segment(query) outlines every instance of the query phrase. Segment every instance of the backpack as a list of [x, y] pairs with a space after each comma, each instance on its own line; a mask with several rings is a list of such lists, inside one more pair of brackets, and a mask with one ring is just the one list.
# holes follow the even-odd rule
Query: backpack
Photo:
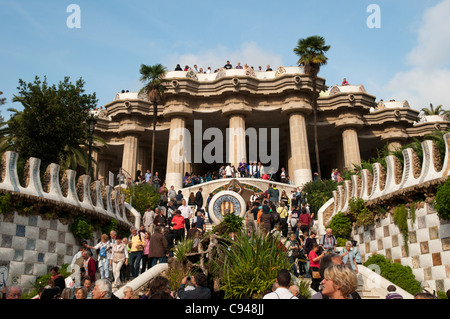
[[106, 257], [107, 246], [109, 245], [105, 244], [100, 248], [99, 257]]

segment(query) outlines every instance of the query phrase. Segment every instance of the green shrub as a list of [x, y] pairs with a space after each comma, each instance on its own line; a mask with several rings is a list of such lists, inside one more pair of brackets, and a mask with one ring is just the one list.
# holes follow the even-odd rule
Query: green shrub
[[268, 291], [270, 291], [280, 269], [286, 269], [290, 270], [292, 266], [289, 262], [286, 251], [276, 238], [269, 236], [264, 237], [255, 233], [249, 238], [242, 232], [236, 239], [232, 246], [224, 246], [221, 251], [224, 256], [223, 261], [214, 261], [221, 264], [216, 268], [223, 270], [223, 274], [220, 278], [221, 282], [221, 289], [224, 293], [225, 299], [237, 299], [260, 298]]
[[306, 194], [307, 201], [310, 206], [313, 210], [313, 212], [317, 212], [333, 195], [332, 191], [337, 190], [338, 183], [333, 180], [329, 179], [328, 180], [324, 180], [310, 181], [304, 185], [303, 190]]
[[440, 218], [444, 220], [450, 220], [450, 177], [445, 183], [437, 187], [437, 190], [434, 202], [435, 208], [438, 213], [439, 218]]
[[160, 196], [159, 192], [155, 189], [153, 185], [149, 183], [143, 183], [134, 185], [129, 188], [124, 190], [125, 194], [125, 201], [129, 203], [138, 211], [143, 215], [146, 210], [146, 205], [150, 205], [151, 209], [155, 210], [153, 209], [158, 205], [160, 200]]
[[0, 213], [3, 214], [7, 214], [11, 213], [11, 195], [10, 193], [7, 193], [0, 195]]
[[374, 224], [376, 213], [372, 211], [365, 206], [365, 201], [361, 198], [356, 199], [355, 197], [352, 197], [349, 202], [349, 210], [348, 208], [349, 215], [356, 223], [359, 226], [363, 225], [364, 226], [369, 226], [373, 224]]
[[411, 294], [415, 295], [414, 294], [421, 291], [421, 286], [420, 282], [416, 280], [411, 268], [408, 266], [404, 266], [398, 263], [394, 263], [390, 260], [385, 258], [385, 256], [376, 254], [370, 257], [363, 265], [367, 267], [370, 265], [377, 264], [380, 268], [380, 275], [406, 291]]
[[87, 220], [86, 216], [82, 215], [80, 215], [75, 218], [73, 223], [70, 225], [70, 229], [75, 238], [84, 239], [90, 239], [94, 236], [93, 235], [94, 228], [90, 221]]
[[338, 238], [343, 238], [347, 240], [350, 238], [353, 225], [352, 220], [342, 212], [339, 212], [333, 216], [329, 225], [329, 226], [332, 230], [334, 235]]

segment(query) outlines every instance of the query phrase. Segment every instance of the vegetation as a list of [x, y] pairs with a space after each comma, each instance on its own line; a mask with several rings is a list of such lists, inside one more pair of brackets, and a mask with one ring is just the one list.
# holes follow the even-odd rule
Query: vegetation
[[344, 213], [343, 212], [339, 212], [333, 216], [330, 222], [329, 227], [332, 229], [333, 233], [339, 242], [339, 246], [343, 246], [340, 244], [344, 243], [351, 238], [351, 234], [353, 227], [353, 223], [351, 219]]
[[444, 110], [443, 105], [438, 105], [435, 109], [432, 103], [430, 103], [430, 107], [428, 108], [422, 108], [421, 111], [422, 111], [424, 115], [444, 115], [448, 117], [450, 116], [450, 111], [446, 110]]
[[421, 286], [420, 282], [416, 280], [411, 268], [408, 266], [404, 266], [398, 263], [393, 263], [393, 261], [389, 259], [382, 255], [377, 254], [370, 257], [363, 265], [367, 267], [373, 264], [379, 265], [381, 271], [380, 275], [393, 283], [411, 294], [414, 294], [421, 291]]
[[434, 207], [438, 213], [439, 218], [445, 220], [450, 220], [450, 179], [446, 179], [448, 180], [443, 184], [437, 187], [437, 190], [436, 195], [434, 201]]
[[395, 223], [398, 227], [403, 236], [405, 248], [406, 253], [408, 254], [409, 250], [408, 241], [409, 243], [409, 237], [408, 216], [408, 210], [405, 205], [406, 204], [401, 204], [403, 205], [400, 205], [395, 208], [393, 218]]
[[368, 226], [374, 224], [376, 213], [365, 206], [365, 202], [362, 198], [358, 198], [352, 197], [349, 202], [349, 208], [348, 210], [350, 218], [355, 221], [358, 226]]
[[287, 253], [279, 243], [278, 239], [271, 236], [265, 237], [254, 234], [249, 238], [242, 232], [237, 238], [236, 242], [231, 245], [222, 247], [222, 252], [225, 256], [223, 260], [217, 261], [223, 270], [223, 276], [221, 276], [221, 290], [225, 292], [224, 298], [237, 299], [260, 298], [268, 291], [271, 291], [272, 286], [278, 273], [281, 269], [290, 269], [291, 266], [288, 260]]
[[232, 213], [225, 215], [221, 223], [213, 228], [213, 232], [218, 232], [222, 234], [224, 234], [224, 236], [228, 236], [229, 233], [240, 233], [243, 228], [243, 221], [244, 219], [237, 215], [233, 213]]
[[86, 239], [90, 239], [93, 237], [93, 233], [94, 229], [93, 225], [90, 223], [85, 215], [80, 215], [75, 218], [74, 222], [70, 225], [70, 229], [75, 238]]
[[307, 201], [310, 206], [315, 213], [333, 196], [333, 191], [337, 189], [338, 183], [333, 180], [329, 179], [320, 179], [316, 181], [310, 181], [304, 185], [303, 190], [306, 194]]
[[154, 173], [154, 165], [155, 143], [156, 135], [157, 111], [157, 105], [163, 103], [164, 93], [166, 89], [165, 83], [167, 83], [165, 76], [167, 69], [160, 64], [156, 64], [152, 66], [142, 64], [140, 68], [140, 75], [141, 73], [140, 81], [145, 83], [145, 85], [140, 92], [146, 93], [149, 101], [153, 104], [153, 121], [152, 140], [151, 163], [151, 175], [153, 179]]
[[86, 151], [88, 143], [88, 137], [87, 120], [90, 115], [90, 111], [94, 108], [97, 102], [95, 93], [91, 94], [85, 94], [84, 86], [85, 82], [80, 78], [74, 85], [69, 81], [69, 77], [65, 77], [57, 86], [48, 84], [46, 78], [42, 81], [36, 76], [32, 84], [19, 79], [18, 95], [13, 96], [13, 102], [19, 102], [23, 108], [22, 112], [12, 108], [8, 110], [14, 113], [8, 121], [2, 123], [3, 127], [0, 131], [1, 141], [1, 151], [14, 150], [18, 152], [22, 158], [36, 157], [40, 159], [42, 167], [46, 167], [52, 163], [60, 163], [62, 170], [83, 167], [87, 172], [88, 160], [88, 155]]
[[146, 210], [146, 205], [150, 205], [151, 209], [155, 209], [158, 204], [160, 200], [160, 196], [159, 192], [155, 189], [153, 185], [149, 183], [139, 183], [141, 184], [134, 185], [128, 188], [123, 190], [125, 194], [125, 201], [131, 204], [138, 211], [143, 215]]
[[294, 49], [294, 53], [299, 57], [298, 64], [304, 66], [305, 74], [309, 74], [312, 78], [313, 88], [312, 101], [313, 99], [313, 116], [315, 151], [317, 170], [320, 179], [321, 178], [321, 174], [319, 152], [317, 132], [317, 82], [317, 76], [320, 70], [320, 67], [326, 64], [328, 59], [325, 54], [330, 48], [330, 46], [325, 44], [325, 38], [316, 35], [305, 38], [299, 39], [297, 45]]
[[[51, 277], [51, 273], [48, 273], [37, 278], [34, 284], [34, 289], [33, 289], [28, 293], [23, 295], [21, 299], [30, 299], [37, 295], [40, 288], [44, 288], [47, 284], [48, 281]], [[69, 266], [69, 264], [63, 264], [59, 269], [59, 274], [60, 274], [65, 278], [67, 278], [71, 273], [67, 270]]]

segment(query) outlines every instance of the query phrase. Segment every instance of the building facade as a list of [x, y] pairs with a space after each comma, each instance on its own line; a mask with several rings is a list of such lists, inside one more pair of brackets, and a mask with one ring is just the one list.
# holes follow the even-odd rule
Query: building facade
[[[215, 73], [205, 74], [192, 71], [169, 71], [165, 77], [168, 81], [164, 104], [158, 105], [154, 167], [169, 188], [172, 184], [177, 189], [183, 188], [183, 178], [186, 173], [204, 174], [208, 172], [217, 172], [222, 165], [229, 163], [237, 168], [240, 162], [261, 162], [268, 174], [278, 180], [283, 167], [292, 184], [299, 186], [311, 180], [317, 170], [314, 135], [312, 78], [304, 73], [302, 67], [280, 67], [274, 71], [255, 72], [251, 69], [222, 69]], [[376, 97], [368, 93], [362, 85], [326, 86], [326, 79], [319, 77], [317, 83], [318, 108], [317, 117], [318, 146], [322, 178], [329, 178], [332, 168], [349, 169], [361, 163], [361, 158], [368, 158], [375, 155], [376, 149], [388, 144], [391, 149], [439, 129], [444, 131], [450, 127], [447, 119], [440, 117], [419, 118], [419, 111], [412, 109], [406, 101], [376, 101]], [[146, 172], [151, 162], [153, 107], [146, 97], [139, 93], [120, 93], [98, 113], [96, 134], [109, 144], [93, 156], [96, 161], [95, 177], [106, 182], [110, 172], [117, 174], [121, 168], [134, 181], [137, 171]]]

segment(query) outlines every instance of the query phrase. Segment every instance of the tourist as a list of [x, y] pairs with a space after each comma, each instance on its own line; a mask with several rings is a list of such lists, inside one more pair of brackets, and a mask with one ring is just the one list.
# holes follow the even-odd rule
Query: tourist
[[169, 251], [168, 247], [168, 243], [164, 235], [164, 228], [160, 226], [156, 226], [154, 234], [150, 238], [150, 247], [148, 256], [151, 262], [150, 267], [154, 266], [158, 263], [167, 263]]
[[[334, 265], [343, 265], [342, 259], [341, 258], [338, 254], [334, 253], [325, 253], [324, 257], [320, 260], [319, 272], [321, 279], [325, 278], [325, 269], [326, 269]], [[323, 295], [321, 290], [318, 291], [318, 292], [311, 297], [311, 299], [330, 299], [327, 295]], [[350, 299], [361, 299], [361, 297], [357, 291], [355, 291], [350, 294]]]
[[[207, 285], [207, 278], [205, 274], [201, 273], [197, 273], [192, 277], [185, 277], [182, 279], [180, 287], [178, 291], [178, 297], [181, 299], [211, 299], [211, 291]], [[186, 289], [186, 284], [189, 279], [191, 280], [193, 285], [195, 288], [191, 290]]]
[[139, 275], [140, 264], [142, 259], [144, 246], [145, 244], [144, 239], [141, 235], [137, 230], [136, 227], [132, 227], [131, 230], [132, 235], [128, 245], [130, 248], [130, 253], [129, 257], [131, 276], [135, 278]]
[[177, 64], [175, 70], [176, 71], [183, 71], [180, 65], [181, 64]]
[[297, 277], [299, 276], [298, 269], [297, 260], [300, 256], [300, 244], [294, 232], [289, 233], [289, 237], [286, 241], [284, 245], [287, 250], [287, 254], [289, 261], [290, 264], [293, 264], [292, 268], [294, 273], [294, 276]]
[[154, 175], [152, 182], [153, 184], [155, 189], [158, 190], [159, 190], [161, 182], [161, 181], [158, 175], [158, 172], [155, 172]]
[[53, 280], [54, 284], [54, 286], [59, 288], [60, 289], [60, 293], [66, 288], [65, 279], [63, 275], [59, 273], [59, 267], [55, 266], [51, 268], [51, 279]]
[[311, 215], [308, 213], [306, 207], [302, 207], [301, 213], [299, 217], [299, 221], [300, 227], [301, 232], [304, 233], [308, 234], [309, 233], [310, 225], [312, 221]]
[[352, 249], [355, 257], [355, 260], [358, 265], [362, 264], [362, 258], [361, 254], [357, 245], [357, 241], [355, 240], [351, 240], [352, 245]]
[[271, 214], [270, 209], [268, 205], [267, 200], [265, 200], [262, 206], [262, 214], [260, 218], [260, 231], [262, 232], [263, 236], [265, 236], [269, 233], [272, 228], [273, 219], [273, 215]]
[[244, 217], [245, 219], [245, 226], [248, 234], [251, 234], [256, 232], [256, 226], [255, 221], [256, 217], [253, 211], [256, 207], [256, 214], [257, 212], [257, 206], [251, 202], [249, 202], [247, 206], [248, 207], [246, 211], [246, 213]]
[[272, 67], [271, 69], [270, 65], [267, 65], [266, 71], [272, 71]]
[[73, 289], [67, 287], [63, 289], [59, 297], [59, 299], [74, 299]]
[[322, 235], [319, 241], [319, 245], [323, 250], [328, 251], [334, 252], [336, 248], [337, 242], [337, 241], [335, 237], [332, 233], [332, 229], [331, 228], [327, 228], [326, 230], [326, 234]]
[[[140, 298], [143, 299], [173, 299], [173, 294], [171, 290], [169, 279], [160, 275], [157, 276], [151, 280], [149, 289], [146, 294], [145, 294]], [[161, 294], [166, 295], [165, 298], [159, 297]]]
[[122, 242], [123, 243], [125, 247], [127, 252], [126, 253], [128, 256], [128, 260], [124, 263], [120, 269], [120, 280], [121, 282], [125, 282], [129, 280], [131, 275], [129, 258], [131, 250], [131, 249], [128, 244], [128, 239], [127, 237], [123, 237]]
[[177, 208], [171, 222], [173, 231], [174, 233], [174, 238], [175, 242], [179, 242], [183, 240], [184, 235], [185, 223], [185, 218], [181, 215], [181, 211]]
[[290, 272], [286, 269], [281, 269], [278, 273], [276, 280], [277, 285], [278, 283], [278, 288], [274, 291], [265, 295], [264, 295], [263, 299], [298, 299], [297, 297], [293, 295], [289, 289], [289, 287], [291, 283], [291, 276]]
[[272, 187], [269, 187], [269, 201], [275, 204], [276, 207], [280, 206], [279, 205], [280, 198], [280, 194], [279, 190], [276, 185], [277, 184], [268, 184]]
[[4, 299], [21, 299], [22, 297], [22, 290], [20, 286], [15, 285], [7, 287], [5, 292]]
[[317, 253], [319, 250], [319, 245], [315, 244], [313, 244], [312, 249], [309, 253], [308, 258], [309, 262], [309, 266], [311, 270], [312, 276], [311, 288], [316, 291], [319, 291], [319, 286], [321, 281], [321, 277], [319, 271], [320, 261], [325, 255], [324, 251], [323, 253], [319, 255]]
[[120, 275], [122, 266], [124, 265], [128, 266], [128, 251], [125, 244], [123, 242], [121, 237], [117, 236], [116, 239], [116, 243], [112, 246], [110, 263], [112, 267], [113, 277], [114, 277], [113, 288], [115, 288], [121, 285]]
[[392, 285], [389, 285], [387, 288], [388, 294], [386, 295], [386, 299], [403, 299], [403, 296], [396, 292], [396, 286]]
[[87, 299], [88, 293], [86, 288], [84, 287], [80, 287], [75, 290], [75, 299]]
[[169, 202], [175, 200], [177, 194], [175, 190], [173, 185], [171, 185], [170, 189], [169, 189], [167, 194], [169, 201]]
[[280, 219], [280, 223], [283, 237], [285, 237], [286, 238], [288, 234], [288, 222], [287, 224], [288, 216], [288, 209], [285, 203], [285, 201], [281, 201], [280, 203], [280, 207], [277, 208], [277, 212], [279, 215]]
[[345, 246], [343, 250], [341, 251], [340, 255], [342, 260], [345, 265], [357, 273], [358, 273], [358, 269], [354, 252], [352, 249], [352, 245], [351, 241], [347, 241]]
[[289, 287], [289, 291], [294, 295], [292, 296], [299, 297], [299, 292], [300, 294], [299, 287], [296, 285], [292, 285]]
[[196, 205], [196, 209], [199, 210], [199, 209], [203, 209], [203, 198], [202, 191], [203, 191], [202, 187], [200, 187], [195, 196], [194, 203]]
[[124, 297], [122, 299], [137, 299], [135, 298], [134, 298], [133, 293], [133, 288], [129, 286], [125, 286], [123, 289], [123, 291]]
[[146, 183], [150, 183], [151, 178], [151, 174], [150, 170], [147, 169], [146, 173], [144, 175], [145, 181]]
[[150, 241], [150, 234], [146, 231], [144, 235], [144, 246], [142, 258], [141, 263], [141, 274], [145, 272], [146, 270], [151, 268], [151, 262], [149, 257]]
[[198, 216], [194, 217], [193, 221], [198, 229], [200, 230], [201, 234], [203, 234], [206, 230], [205, 218], [202, 210], [197, 210], [197, 215]]
[[186, 232], [189, 230], [190, 226], [190, 218], [191, 218], [193, 213], [191, 208], [190, 206], [186, 204], [186, 200], [182, 198], [181, 205], [178, 209], [180, 212], [182, 217], [184, 218], [185, 222], [183, 230]]
[[96, 281], [94, 288], [92, 291], [92, 299], [111, 299], [112, 295], [112, 286], [110, 280], [109, 280], [105, 278], [104, 279], [100, 279]]
[[90, 250], [86, 250], [82, 252], [83, 262], [83, 267], [86, 269], [87, 273], [87, 274], [93, 283], [94, 283], [96, 279], [96, 275], [97, 269], [95, 261], [92, 257], [92, 252], [91, 254]]
[[83, 287], [86, 289], [87, 293], [86, 299], [92, 299], [92, 296], [93, 282], [90, 278], [86, 278], [83, 283]]
[[165, 227], [167, 224], [167, 219], [164, 213], [164, 209], [163, 208], [159, 208], [158, 210], [158, 214], [155, 216], [154, 223], [155, 228], [156, 226]]
[[291, 226], [291, 230], [298, 236], [298, 221], [300, 213], [298, 206], [299, 205], [292, 206], [293, 210], [289, 213], [288, 220]]
[[225, 63], [224, 68], [228, 70], [228, 69], [232, 69], [232, 65], [231, 65], [229, 60], [227, 60], [226, 65]]
[[110, 261], [108, 258], [108, 252], [111, 248], [112, 246], [110, 245], [109, 238], [107, 234], [103, 234], [102, 233], [100, 242], [97, 245], [93, 246], [88, 246], [88, 247], [99, 251], [97, 263], [98, 263], [98, 269], [100, 273], [100, 278], [108, 278], [109, 276], [109, 271]]
[[323, 287], [322, 292], [323, 295], [331, 299], [350, 299], [352, 293], [356, 291], [357, 287], [357, 276], [354, 272], [344, 265], [333, 265], [333, 266], [326, 268], [324, 272], [324, 278], [321, 283]]
[[154, 211], [151, 209], [150, 205], [146, 205], [146, 210], [143, 216], [143, 224], [146, 231], [149, 232], [150, 235], [153, 234], [154, 226], [154, 220], [156, 215]]
[[348, 86], [349, 84], [349, 83], [346, 78], [344, 78], [341, 84], [341, 86]]
[[237, 64], [235, 68], [238, 69], [242, 69], [243, 68], [240, 63], [241, 62], [237, 62]]

